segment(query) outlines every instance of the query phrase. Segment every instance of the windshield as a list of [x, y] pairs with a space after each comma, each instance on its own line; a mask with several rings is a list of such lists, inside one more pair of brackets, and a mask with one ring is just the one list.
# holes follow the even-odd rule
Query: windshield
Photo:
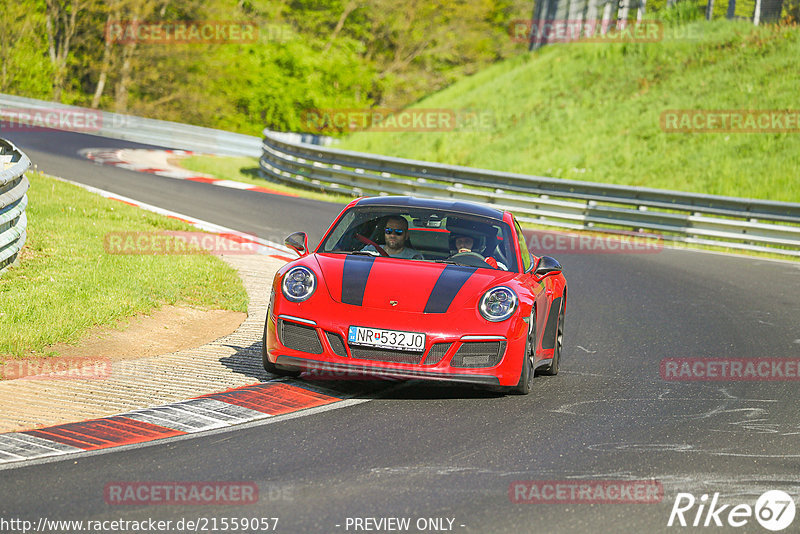
[[343, 215], [321, 243], [317, 253], [368, 254], [376, 256], [387, 256], [414, 261], [443, 262], [518, 272], [514, 243], [509, 225], [499, 220], [455, 212], [419, 208], [355, 206]]

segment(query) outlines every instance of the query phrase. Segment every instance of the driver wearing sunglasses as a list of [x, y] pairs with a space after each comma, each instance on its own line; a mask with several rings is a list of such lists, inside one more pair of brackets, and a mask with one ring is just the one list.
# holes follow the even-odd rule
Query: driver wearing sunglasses
[[[381, 247], [392, 257], [408, 259], [421, 258], [420, 253], [412, 248], [406, 246], [408, 239], [408, 223], [404, 217], [398, 216], [394, 216], [387, 219], [386, 224], [383, 230], [385, 239], [385, 244]], [[368, 245], [361, 250], [378, 252], [372, 245]]]

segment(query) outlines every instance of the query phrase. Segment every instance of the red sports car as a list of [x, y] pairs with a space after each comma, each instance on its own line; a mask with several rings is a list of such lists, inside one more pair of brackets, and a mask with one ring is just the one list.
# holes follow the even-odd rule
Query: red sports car
[[554, 258], [532, 256], [513, 214], [476, 203], [402, 197], [359, 198], [348, 204], [326, 233], [316, 251], [309, 253], [306, 233], [296, 232], [285, 241], [302, 256], [282, 267], [275, 276], [264, 332], [263, 362], [265, 370], [278, 375], [297, 376], [303, 370], [351, 371], [407, 378], [436, 379], [499, 386], [515, 393], [528, 394], [535, 373], [555, 375], [559, 368], [567, 291], [561, 266]]

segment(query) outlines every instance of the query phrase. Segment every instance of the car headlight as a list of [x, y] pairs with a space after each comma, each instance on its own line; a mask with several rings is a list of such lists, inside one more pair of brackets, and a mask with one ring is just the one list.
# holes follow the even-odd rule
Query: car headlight
[[493, 322], [498, 322], [503, 321], [511, 317], [518, 305], [518, 298], [515, 292], [509, 288], [504, 286], [498, 286], [487, 291], [480, 300], [479, 306], [479, 310], [482, 316], [487, 320]]
[[314, 293], [317, 284], [315, 274], [309, 269], [302, 266], [298, 266], [289, 270], [283, 278], [282, 285], [282, 291], [284, 296], [289, 300], [293, 302], [301, 302], [306, 300]]

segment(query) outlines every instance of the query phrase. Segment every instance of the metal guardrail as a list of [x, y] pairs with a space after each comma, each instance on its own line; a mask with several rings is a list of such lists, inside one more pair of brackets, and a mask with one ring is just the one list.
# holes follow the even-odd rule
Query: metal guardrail
[[260, 164], [263, 175], [269, 179], [313, 189], [353, 196], [397, 194], [478, 201], [513, 211], [519, 220], [549, 227], [615, 233], [621, 232], [679, 242], [800, 256], [800, 204], [585, 182], [492, 171], [340, 150], [288, 141], [265, 129]]
[[29, 182], [24, 173], [30, 167], [31, 163], [28, 157], [10, 142], [0, 139], [0, 275], [10, 265], [15, 262], [26, 240], [27, 219], [25, 211], [28, 203], [27, 192], [29, 188]]
[[[113, 113], [22, 97], [0, 94], [0, 120], [11, 121], [16, 125], [20, 112], [32, 116], [38, 112], [41, 119], [47, 119], [46, 114], [54, 115], [51, 123], [58, 129], [86, 133], [100, 136], [171, 148], [212, 154], [259, 157], [261, 153], [261, 138], [208, 128], [123, 114]], [[284, 133], [279, 135], [288, 141], [325, 145], [334, 142], [332, 138], [310, 134]], [[69, 120], [58, 120], [65, 117], [79, 118], [77, 122], [88, 124], [78, 126], [71, 124]], [[34, 126], [40, 121], [32, 120]]]

